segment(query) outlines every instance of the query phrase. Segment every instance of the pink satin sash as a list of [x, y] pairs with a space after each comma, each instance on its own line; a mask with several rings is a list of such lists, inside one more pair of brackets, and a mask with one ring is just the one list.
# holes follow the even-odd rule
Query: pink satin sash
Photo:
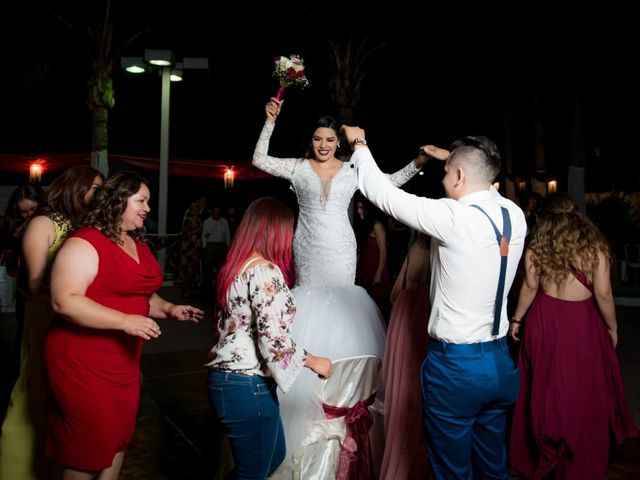
[[369, 431], [373, 423], [373, 417], [367, 408], [375, 401], [375, 393], [367, 399], [359, 402], [352, 407], [339, 407], [323, 404], [323, 409], [327, 419], [345, 417], [347, 433], [341, 449], [338, 469], [336, 475], [336, 480], [374, 480], [374, 474], [373, 461], [369, 436]]

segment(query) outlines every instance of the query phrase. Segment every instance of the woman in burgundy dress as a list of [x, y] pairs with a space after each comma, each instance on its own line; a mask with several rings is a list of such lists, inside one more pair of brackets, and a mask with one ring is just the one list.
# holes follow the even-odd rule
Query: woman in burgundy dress
[[362, 195], [358, 195], [356, 202], [357, 219], [355, 223], [358, 246], [358, 261], [357, 265], [355, 283], [365, 289], [373, 299], [379, 308], [384, 319], [388, 324], [391, 308], [390, 295], [392, 286], [387, 264], [387, 252], [386, 219], [385, 214], [367, 200]]
[[140, 389], [139, 361], [143, 341], [158, 337], [161, 333], [158, 325], [153, 319], [200, 320], [204, 312], [191, 306], [176, 305], [164, 300], [155, 293], [163, 284], [160, 267], [143, 238], [143, 223], [149, 211], [149, 189], [144, 179], [128, 172], [120, 172], [108, 179], [95, 197], [95, 206], [89, 213], [81, 228], [71, 235], [60, 249], [51, 274], [52, 305], [57, 316], [45, 339], [45, 356], [49, 378], [55, 401], [49, 412], [47, 439], [47, 454], [65, 467], [64, 479], [117, 479], [125, 452], [134, 432]]
[[606, 240], [598, 230], [577, 208], [575, 202], [567, 194], [554, 194], [548, 198], [540, 213], [525, 256], [526, 278], [521, 289], [510, 333], [515, 340], [519, 339], [520, 325], [524, 330], [519, 358], [521, 381], [519, 398], [515, 406], [510, 443], [511, 473], [527, 478], [542, 479], [553, 473], [556, 479], [603, 479], [607, 469], [610, 437], [619, 442], [638, 433], [628, 404], [625, 398], [620, 370], [615, 351], [618, 338], [615, 309], [610, 281], [610, 256]]
[[420, 369], [427, 352], [428, 344], [427, 326], [429, 318], [430, 240], [426, 234], [419, 232], [415, 241], [410, 248], [391, 292], [391, 299], [393, 303], [382, 368], [383, 382], [385, 387], [384, 406], [385, 446], [380, 480], [425, 480], [431, 478], [426, 442], [423, 427], [416, 413], [422, 410], [422, 396], [420, 386]]

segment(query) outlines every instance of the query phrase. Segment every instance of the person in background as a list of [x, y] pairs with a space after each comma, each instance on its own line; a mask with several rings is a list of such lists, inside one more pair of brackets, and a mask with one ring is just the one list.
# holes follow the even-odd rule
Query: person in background
[[535, 192], [527, 192], [520, 198], [520, 204], [523, 211], [525, 215], [527, 222], [528, 230], [528, 234], [531, 233], [536, 224], [537, 216], [538, 211], [543, 201], [543, 197], [539, 193]]
[[241, 221], [225, 262], [218, 276], [217, 301], [219, 312], [217, 323], [219, 338], [210, 353], [208, 384], [210, 401], [222, 424], [227, 428], [234, 458], [236, 479], [264, 479], [278, 467], [285, 457], [286, 447], [276, 391], [277, 385], [285, 395], [304, 367], [325, 378], [331, 375], [331, 361], [327, 358], [314, 356], [295, 343], [289, 331], [296, 314], [296, 306], [284, 273], [291, 261], [294, 215], [283, 202], [269, 198], [259, 198], [250, 205]]
[[181, 281], [182, 293], [184, 298], [192, 298], [198, 294], [201, 276], [200, 273], [200, 261], [202, 224], [200, 208], [195, 202], [191, 207], [188, 213], [184, 218], [182, 228], [182, 235], [180, 243], [180, 251], [179, 276]]
[[233, 238], [237, 229], [240, 219], [241, 218], [237, 215], [236, 208], [232, 206], [228, 206], [226, 210], [225, 215], [229, 227], [231, 238]]
[[407, 227], [403, 224], [392, 217], [387, 216], [388, 230], [388, 242], [387, 262], [389, 273], [393, 283], [397, 278], [410, 247], [415, 242], [415, 232]]
[[512, 473], [527, 478], [546, 478], [550, 475], [559, 480], [599, 480], [605, 477], [608, 464], [610, 437], [619, 442], [638, 433], [632, 414], [624, 394], [622, 379], [615, 350], [618, 340], [617, 322], [610, 278], [611, 255], [607, 241], [567, 194], [557, 193], [547, 197], [539, 214], [525, 256], [526, 277], [520, 291], [517, 307], [511, 323], [510, 334], [517, 342], [523, 329], [519, 360], [521, 375], [520, 395], [515, 407], [510, 438], [510, 461]]
[[7, 299], [8, 305], [12, 305], [15, 315], [16, 325], [15, 334], [12, 341], [8, 339], [7, 343], [13, 345], [9, 352], [5, 363], [6, 367], [2, 369], [2, 399], [0, 399], [0, 418], [4, 419], [7, 404], [11, 390], [19, 374], [20, 362], [20, 348], [24, 323], [24, 311], [26, 300], [29, 296], [27, 276], [22, 253], [22, 241], [29, 219], [34, 215], [45, 191], [38, 185], [29, 183], [17, 187], [10, 196], [5, 212], [2, 230], [0, 234], [0, 266], [6, 270], [7, 282], [14, 286], [9, 293], [14, 295]]
[[414, 242], [406, 256], [391, 292], [392, 308], [383, 364], [383, 377], [385, 388], [384, 418], [386, 443], [380, 477], [383, 480], [422, 480], [428, 478], [430, 473], [424, 431], [420, 423], [416, 421], [415, 412], [421, 411], [420, 368], [427, 351], [428, 339], [426, 333], [429, 314], [429, 300], [430, 258], [429, 237], [423, 233], [418, 233]]
[[47, 456], [64, 467], [64, 480], [101, 479], [118, 479], [126, 449], [134, 433], [140, 393], [140, 377], [139, 364], [143, 340], [157, 338], [161, 333], [159, 325], [151, 318], [199, 321], [205, 312], [189, 305], [175, 305], [163, 299], [156, 293], [163, 283], [160, 267], [144, 239], [143, 226], [149, 211], [150, 190], [144, 179], [131, 172], [117, 172], [106, 181], [96, 196], [95, 203], [80, 228], [65, 241], [54, 263], [51, 278], [51, 300], [56, 316], [45, 338], [45, 356], [49, 381], [54, 398], [48, 411]]
[[384, 319], [388, 324], [391, 308], [390, 295], [392, 286], [387, 261], [387, 240], [386, 215], [359, 194], [356, 200], [356, 209], [357, 215], [355, 224], [356, 236], [358, 244], [358, 261], [356, 271], [355, 284], [363, 287], [375, 301]]
[[214, 206], [211, 211], [211, 216], [204, 221], [202, 228], [202, 245], [204, 249], [205, 265], [203, 273], [203, 293], [206, 294], [212, 292], [217, 274], [225, 260], [227, 251], [231, 240], [231, 236], [227, 220], [221, 216], [221, 211], [220, 207]]
[[23, 259], [27, 275], [25, 287], [29, 296], [26, 300], [24, 311], [24, 329], [21, 346], [19, 376], [12, 390], [7, 414], [2, 426], [2, 436], [0, 440], [0, 479], [39, 479], [58, 478], [58, 469], [46, 459], [44, 448], [46, 426], [47, 382], [43, 352], [43, 343], [45, 334], [53, 317], [51, 305], [49, 275], [52, 262], [64, 240], [82, 218], [103, 182], [102, 173], [88, 166], [78, 165], [69, 168], [53, 180], [36, 212], [27, 224], [22, 244]]
[[431, 146], [420, 147], [420, 155], [446, 160], [442, 182], [447, 198], [429, 199], [406, 193], [391, 185], [376, 165], [366, 143], [364, 129], [346, 125], [342, 130], [355, 151], [351, 160], [356, 165], [359, 189], [373, 203], [408, 226], [431, 236], [431, 309], [428, 327], [429, 347], [421, 372], [423, 403], [423, 418], [429, 450], [429, 460], [435, 479], [508, 478], [505, 436], [508, 410], [517, 398], [519, 381], [518, 370], [511, 358], [506, 340], [509, 326], [506, 308], [506, 298], [522, 253], [526, 231], [526, 222], [522, 211], [515, 203], [501, 196], [492, 184], [500, 169], [500, 154], [494, 142], [483, 136], [463, 137], [452, 144], [451, 152]]

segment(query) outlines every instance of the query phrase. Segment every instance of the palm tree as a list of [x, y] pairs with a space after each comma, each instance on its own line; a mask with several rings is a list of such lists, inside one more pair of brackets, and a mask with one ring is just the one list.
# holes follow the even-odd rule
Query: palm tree
[[355, 108], [361, 103], [361, 87], [366, 74], [366, 62], [381, 49], [386, 46], [385, 42], [374, 43], [369, 35], [361, 38], [349, 37], [340, 41], [329, 40], [329, 81], [328, 86], [330, 95], [338, 111], [340, 123], [347, 124], [353, 120]]
[[49, 8], [49, 12], [60, 22], [70, 30], [80, 43], [91, 61], [91, 74], [87, 83], [88, 87], [87, 107], [91, 110], [92, 120], [91, 151], [91, 166], [108, 176], [108, 124], [109, 112], [115, 104], [112, 75], [113, 63], [120, 55], [122, 49], [148, 31], [149, 27], [135, 33], [114, 50], [112, 43], [113, 29], [111, 10], [111, 0], [106, 0], [103, 18], [96, 26], [88, 25], [84, 34], [77, 28], [59, 14]]

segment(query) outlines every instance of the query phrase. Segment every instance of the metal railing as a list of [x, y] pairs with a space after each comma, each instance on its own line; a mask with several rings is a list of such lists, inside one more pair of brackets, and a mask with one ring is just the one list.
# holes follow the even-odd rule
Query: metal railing
[[145, 237], [148, 241], [151, 249], [160, 264], [163, 274], [163, 285], [168, 286], [175, 285], [178, 281], [178, 272], [180, 261], [180, 247], [182, 235], [180, 232], [176, 234], [146, 234]]

